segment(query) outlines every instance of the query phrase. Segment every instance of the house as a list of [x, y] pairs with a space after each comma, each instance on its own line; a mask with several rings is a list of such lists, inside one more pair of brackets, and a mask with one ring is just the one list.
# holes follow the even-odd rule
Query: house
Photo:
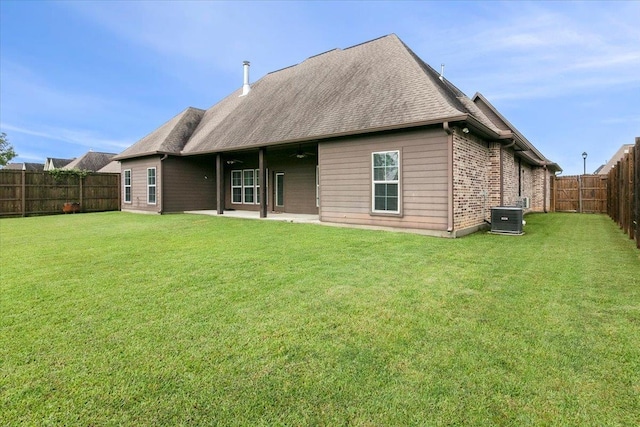
[[526, 204], [528, 211], [545, 212], [549, 205], [549, 177], [561, 168], [546, 158], [481, 94], [469, 98], [416, 55], [394, 34], [344, 49], [336, 49], [310, 57], [300, 64], [272, 72], [250, 85], [248, 61], [244, 63], [244, 85], [207, 110], [189, 107], [115, 157], [121, 162], [123, 193], [122, 210], [161, 213], [214, 209], [220, 214], [229, 209], [259, 211], [262, 217], [280, 212], [314, 214], [324, 222], [420, 230], [426, 234], [456, 237], [484, 228], [493, 207]]
[[67, 159], [51, 158], [47, 158], [44, 165], [44, 170], [47, 171], [57, 169], [59, 169], [65, 166], [74, 160], [75, 159]]
[[115, 160], [110, 162], [106, 165], [95, 172], [102, 173], [121, 173], [121, 171], [120, 162]]
[[634, 148], [634, 144], [623, 144], [612, 157], [607, 163], [599, 167], [594, 173], [600, 175], [608, 175], [611, 170], [617, 163], [619, 161], [628, 153]]
[[116, 153], [95, 152], [91, 150], [90, 151], [68, 163], [60, 168], [65, 170], [74, 169], [85, 170], [95, 172], [104, 167], [111, 162]]
[[44, 171], [44, 164], [38, 163], [25, 162], [23, 163], [8, 163], [2, 168], [8, 170], [15, 170], [36, 171]]

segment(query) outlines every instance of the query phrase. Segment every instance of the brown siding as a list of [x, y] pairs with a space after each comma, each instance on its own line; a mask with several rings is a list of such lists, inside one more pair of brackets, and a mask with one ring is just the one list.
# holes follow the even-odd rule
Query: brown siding
[[492, 108], [489, 107], [482, 101], [475, 103], [478, 108], [489, 118], [494, 125], [500, 129], [505, 130], [510, 130], [509, 128], [498, 115], [494, 112]]
[[[122, 211], [134, 210], [160, 213], [162, 198], [162, 187], [160, 165], [160, 156], [150, 156], [147, 157], [121, 161], [121, 169], [123, 175], [125, 170], [130, 169], [132, 177], [131, 181], [132, 185], [131, 190], [132, 195], [131, 199], [131, 203], [125, 203], [123, 194], [122, 201]], [[156, 204], [152, 205], [147, 203], [147, 168], [156, 167]], [[124, 179], [121, 179], [121, 187], [124, 187]], [[124, 188], [120, 189], [124, 194]]]
[[188, 210], [216, 209], [215, 157], [208, 156], [195, 158], [189, 157], [169, 157], [162, 162], [162, 169], [164, 189], [163, 196], [163, 212], [182, 212]]
[[[365, 137], [320, 144], [318, 150], [320, 169], [320, 217], [322, 221], [352, 224], [412, 228], [446, 231], [447, 223], [447, 136], [443, 129], [433, 129]], [[399, 150], [401, 158], [401, 216], [371, 214], [371, 162], [373, 152]]]
[[295, 151], [286, 150], [271, 153], [267, 152], [267, 156], [270, 174], [269, 201], [272, 206], [274, 206], [273, 200], [275, 200], [275, 187], [274, 174], [277, 172], [284, 172], [284, 212], [304, 214], [318, 214], [318, 209], [316, 203], [316, 174], [317, 156], [312, 155], [300, 159], [292, 155]]

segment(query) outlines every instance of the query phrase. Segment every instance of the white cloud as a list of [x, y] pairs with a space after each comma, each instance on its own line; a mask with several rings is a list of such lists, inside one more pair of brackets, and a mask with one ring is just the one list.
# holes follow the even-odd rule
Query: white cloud
[[[449, 39], [442, 41], [443, 48], [455, 52], [452, 58], [463, 56], [466, 63], [457, 65], [465, 68], [463, 75], [455, 80], [473, 91], [479, 90], [495, 99], [527, 99], [545, 97], [555, 97], [616, 87], [640, 88], [640, 31], [623, 23], [635, 15], [640, 20], [640, 8], [638, 4], [616, 3], [614, 8], [602, 3], [585, 5], [578, 3], [553, 3], [553, 11], [550, 3], [507, 2], [487, 9], [487, 13], [474, 16], [465, 32], [447, 32]], [[433, 44], [432, 35], [425, 32], [423, 36], [425, 45]], [[621, 20], [620, 14], [627, 14]]]
[[88, 148], [102, 151], [109, 150], [119, 152], [131, 144], [132, 139], [122, 140], [115, 140], [101, 137], [94, 132], [86, 130], [70, 129], [50, 127], [45, 127], [42, 129], [30, 129], [21, 127], [6, 123], [1, 123], [0, 128], [4, 131], [8, 131], [25, 135], [34, 136], [46, 139], [60, 141]]

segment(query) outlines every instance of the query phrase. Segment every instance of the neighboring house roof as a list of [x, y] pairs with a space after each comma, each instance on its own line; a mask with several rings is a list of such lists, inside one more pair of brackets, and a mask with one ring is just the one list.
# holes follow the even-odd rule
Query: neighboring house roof
[[38, 163], [34, 163], [27, 162], [23, 163], [9, 163], [4, 166], [4, 169], [11, 170], [16, 170], [37, 171], [43, 171], [44, 169], [44, 164]]
[[[394, 33], [377, 39], [344, 49], [336, 49], [310, 57], [299, 64], [270, 73], [252, 84], [249, 94], [241, 96], [241, 88], [205, 111], [190, 107], [120, 154], [115, 159], [122, 159], [157, 153], [191, 155], [306, 141], [449, 122], [463, 122], [476, 132], [490, 139], [517, 138], [523, 147], [532, 151], [530, 161], [536, 164], [551, 163], [541, 155], [511, 126], [504, 126], [487, 116], [483, 109], [411, 51]], [[496, 110], [489, 104], [487, 111]]]
[[619, 161], [623, 158], [625, 154], [629, 152], [630, 149], [634, 147], [634, 144], [623, 144], [618, 150], [611, 158], [607, 163], [594, 172], [594, 174], [607, 175], [610, 171], [616, 164]]
[[112, 161], [97, 171], [99, 173], [120, 173], [121, 171], [121, 166], [119, 161]]
[[47, 158], [47, 159], [44, 166], [44, 170], [58, 169], [63, 167], [75, 159], [69, 159], [51, 158]]
[[73, 161], [61, 168], [64, 169], [75, 169], [92, 171], [96, 171], [107, 165], [116, 154], [114, 153], [108, 153], [89, 151], [82, 156], [73, 160]]

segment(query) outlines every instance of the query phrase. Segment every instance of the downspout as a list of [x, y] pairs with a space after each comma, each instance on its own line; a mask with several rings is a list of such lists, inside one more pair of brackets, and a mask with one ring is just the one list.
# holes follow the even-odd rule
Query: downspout
[[164, 177], [162, 165], [163, 161], [168, 157], [168, 154], [164, 154], [160, 159], [159, 168], [158, 174], [160, 178], [160, 199], [159, 214], [163, 214], [164, 196]]
[[547, 166], [545, 163], [543, 166], [543, 212], [548, 214], [547, 209], [547, 180]]
[[518, 186], [518, 197], [522, 198], [522, 172], [521, 159], [522, 158], [518, 157], [518, 181], [519, 179]]
[[447, 230], [450, 236], [454, 236], [454, 208], [453, 168], [453, 129], [450, 128], [448, 122], [443, 122], [443, 128], [447, 135], [447, 180], [448, 192], [447, 205], [448, 209]]
[[500, 145], [500, 160], [499, 158], [500, 164], [500, 206], [504, 206], [504, 174], [503, 153], [503, 149], [507, 148], [507, 149], [512, 147], [516, 144], [515, 137], [513, 140], [512, 138], [511, 143], [510, 143], [504, 146]]

